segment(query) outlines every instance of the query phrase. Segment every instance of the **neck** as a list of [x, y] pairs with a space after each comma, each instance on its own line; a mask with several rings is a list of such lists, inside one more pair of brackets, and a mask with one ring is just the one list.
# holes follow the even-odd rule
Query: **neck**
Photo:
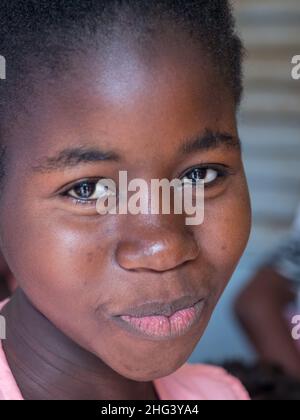
[[24, 398], [30, 400], [45, 400], [49, 399], [80, 400], [84, 399], [101, 400], [134, 400], [138, 399], [147, 400], [156, 400], [157, 396], [152, 382], [138, 382], [125, 378], [114, 371], [100, 359], [83, 349], [66, 336], [59, 330], [32, 305], [23, 292], [19, 289], [3, 311], [7, 324], [7, 339], [3, 341], [3, 348], [13, 374]]

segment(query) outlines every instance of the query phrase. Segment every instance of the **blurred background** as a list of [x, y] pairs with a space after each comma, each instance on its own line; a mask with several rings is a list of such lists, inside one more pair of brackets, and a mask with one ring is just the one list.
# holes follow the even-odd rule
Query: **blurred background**
[[291, 58], [300, 53], [300, 0], [235, 0], [235, 5], [239, 31], [248, 52], [245, 68], [245, 94], [239, 118], [240, 134], [243, 143], [245, 164], [248, 177], [253, 208], [254, 225], [248, 248], [210, 324], [205, 336], [201, 341], [191, 358], [191, 362], [208, 361], [221, 364], [226, 360], [233, 359], [252, 361], [255, 355], [249, 343], [244, 337], [234, 317], [232, 307], [235, 298], [265, 257], [286, 237], [300, 202], [300, 83], [291, 78]]

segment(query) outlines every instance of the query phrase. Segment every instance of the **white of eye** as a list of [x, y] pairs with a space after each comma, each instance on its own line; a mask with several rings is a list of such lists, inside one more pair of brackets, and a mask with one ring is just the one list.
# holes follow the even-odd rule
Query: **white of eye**
[[100, 199], [104, 199], [104, 198], [109, 196], [115, 194], [114, 188], [111, 189], [111, 184], [109, 184], [102, 179], [95, 184], [93, 188], [94, 190], [93, 194], [88, 197], [84, 198], [80, 197], [80, 195], [76, 192], [74, 187], [71, 191], [70, 189], [69, 195], [73, 197], [73, 198], [86, 200], [86, 201], [90, 200], [94, 200], [95, 201]]
[[[218, 177], [218, 173], [216, 170], [212, 169], [206, 169], [205, 171], [206, 175], [205, 177], [198, 180], [197, 181], [198, 183], [205, 184], [209, 184], [215, 181]], [[183, 180], [184, 184], [190, 184], [195, 185], [195, 181], [185, 176]]]
[[96, 187], [95, 192], [91, 198], [95, 200], [104, 199], [104, 198], [109, 196], [116, 195], [116, 187], [113, 181], [112, 180], [104, 179], [100, 179], [96, 185]]
[[210, 183], [216, 180], [218, 176], [218, 172], [216, 170], [212, 169], [207, 169], [206, 174], [206, 176], [203, 181], [204, 181], [205, 185], [206, 184]]
[[95, 187], [95, 191], [93, 195], [89, 198], [93, 200], [97, 200], [109, 194], [109, 189], [100, 182], [102, 181], [98, 181], [98, 182]]

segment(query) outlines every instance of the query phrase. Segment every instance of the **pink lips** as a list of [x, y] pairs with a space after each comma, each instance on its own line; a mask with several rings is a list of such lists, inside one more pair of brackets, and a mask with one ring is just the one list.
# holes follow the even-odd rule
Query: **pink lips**
[[122, 320], [135, 330], [147, 336], [155, 338], [168, 338], [182, 335], [188, 331], [199, 319], [201, 315], [204, 306], [204, 302], [200, 301], [193, 306], [185, 309], [179, 310], [169, 317], [160, 315], [140, 317], [136, 317], [125, 315], [120, 317]]

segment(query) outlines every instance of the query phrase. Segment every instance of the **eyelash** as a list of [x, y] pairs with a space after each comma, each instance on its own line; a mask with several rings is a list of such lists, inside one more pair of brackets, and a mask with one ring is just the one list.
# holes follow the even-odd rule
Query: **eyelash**
[[196, 166], [192, 168], [191, 168], [182, 175], [181, 178], [183, 178], [189, 174], [196, 170], [207, 170], [205, 171], [211, 170], [215, 171], [217, 174], [217, 176], [215, 180], [205, 185], [206, 189], [214, 187], [221, 180], [228, 177], [231, 173], [231, 172], [229, 167], [225, 165], [215, 164], [208, 164], [210, 165]]
[[[179, 178], [181, 179], [192, 173], [197, 170], [211, 170], [216, 171], [217, 175], [216, 179], [204, 186], [207, 189], [212, 188], [222, 180], [227, 178], [231, 173], [229, 167], [225, 165], [215, 164], [208, 165], [202, 165], [204, 166], [199, 165], [189, 169], [189, 170], [184, 173]], [[95, 178], [85, 179], [81, 180], [70, 186], [62, 192], [59, 195], [70, 200], [72, 200], [75, 205], [88, 205], [93, 204], [98, 200], [92, 199], [84, 199], [72, 197], [70, 194], [71, 191], [85, 183], [95, 186], [104, 177]]]
[[85, 183], [93, 185], [94, 185], [94, 188], [98, 182], [102, 179], [105, 179], [102, 177], [98, 177], [100, 178], [87, 178], [77, 182], [70, 186], [62, 192], [59, 195], [70, 200], [76, 205], [85, 205], [92, 204], [96, 202], [96, 200], [92, 199], [82, 199], [73, 197], [69, 195], [71, 191]]

